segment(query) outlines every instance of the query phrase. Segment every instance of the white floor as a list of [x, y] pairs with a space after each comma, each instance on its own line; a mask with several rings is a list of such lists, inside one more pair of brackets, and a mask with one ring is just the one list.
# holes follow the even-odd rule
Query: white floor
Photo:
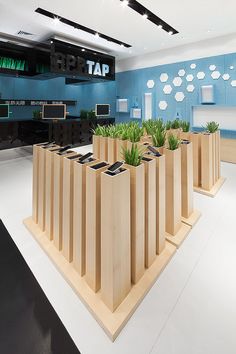
[[[47, 257], [22, 224], [22, 220], [31, 214], [31, 186], [32, 164], [31, 149], [27, 148], [0, 152], [0, 216], [8, 230], [38, 281], [72, 337], [82, 354], [192, 354], [236, 354], [236, 348], [236, 185], [236, 165], [222, 163], [222, 174], [228, 179], [214, 200], [195, 193], [195, 205], [202, 213], [201, 219], [174, 257], [114, 343], [110, 341], [103, 331], [63, 279]], [[92, 147], [85, 147], [77, 150], [83, 153]]]

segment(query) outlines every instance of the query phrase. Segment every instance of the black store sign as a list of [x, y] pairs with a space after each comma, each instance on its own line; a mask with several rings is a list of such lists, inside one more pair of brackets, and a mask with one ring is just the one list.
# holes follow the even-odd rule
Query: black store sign
[[78, 77], [97, 78], [107, 80], [115, 80], [115, 58], [111, 56], [96, 52], [96, 53], [89, 50], [83, 50], [83, 48], [71, 45], [58, 41], [54, 41], [51, 47], [51, 72], [61, 74], [72, 77]]

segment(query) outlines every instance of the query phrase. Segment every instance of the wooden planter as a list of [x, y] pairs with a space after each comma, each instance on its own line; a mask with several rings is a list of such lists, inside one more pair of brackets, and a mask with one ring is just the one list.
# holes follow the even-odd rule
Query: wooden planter
[[62, 201], [63, 199], [62, 222], [62, 253], [69, 263], [73, 260], [73, 204], [74, 182], [74, 162], [78, 160], [81, 156], [79, 153], [75, 155], [63, 158], [63, 196]]
[[73, 151], [67, 151], [66, 153], [62, 155], [58, 154], [59, 153], [54, 154], [54, 180], [53, 203], [53, 241], [56, 248], [60, 251], [62, 248], [62, 228], [63, 206], [63, 170], [64, 166], [63, 162], [64, 158], [71, 157], [77, 155], [77, 153]]
[[85, 275], [86, 281], [93, 291], [96, 292], [100, 289], [101, 285], [101, 173], [108, 169], [109, 164], [102, 162], [91, 166], [87, 166], [86, 171], [86, 273]]
[[180, 131], [179, 138], [182, 140], [190, 140], [190, 132], [186, 132]]
[[99, 159], [100, 159], [100, 138], [102, 138], [98, 135], [93, 135], [93, 154], [94, 158]]
[[170, 136], [172, 133], [175, 137], [180, 138], [181, 129], [179, 128], [177, 129], [170, 129]]
[[204, 190], [210, 191], [213, 186], [214, 183], [213, 178], [213, 134], [206, 133], [202, 133], [201, 136], [201, 167], [202, 181], [201, 185]]
[[146, 268], [150, 267], [154, 261], [156, 257], [156, 218], [157, 220], [156, 213], [156, 162], [155, 160], [145, 156], [142, 160], [145, 167], [145, 264]]
[[181, 146], [181, 176], [182, 206], [182, 217], [183, 217], [187, 219], [192, 215], [193, 211], [193, 154], [192, 143], [182, 143]]
[[127, 146], [127, 140], [116, 139], [118, 140], [116, 142], [117, 146], [117, 150], [116, 148], [117, 156], [117, 161], [122, 161], [124, 160], [123, 156], [123, 152], [122, 151], [124, 147], [124, 150]]
[[166, 230], [168, 234], [175, 236], [181, 228], [181, 151], [179, 147], [177, 150], [173, 150], [165, 149], [166, 165]]
[[152, 139], [151, 135], [144, 135], [143, 137], [142, 135], [140, 142], [142, 143], [146, 143], [151, 144], [152, 143]]
[[125, 164], [124, 167], [130, 171], [131, 195], [131, 277], [132, 283], [136, 284], [144, 273], [145, 269], [145, 169], [143, 164], [137, 167], [132, 166]]
[[144, 156], [146, 156], [155, 160], [156, 164], [156, 254], [160, 255], [164, 251], [166, 244], [166, 213], [165, 209], [166, 201], [166, 181], [165, 158], [165, 154], [157, 157], [149, 153]]
[[195, 187], [197, 187], [201, 186], [201, 134], [199, 133], [191, 132], [190, 135], [189, 140], [192, 142], [193, 146], [193, 182]]
[[108, 141], [108, 163], [112, 164], [117, 161], [117, 150], [116, 152], [117, 147], [117, 143], [115, 138], [110, 138], [109, 136]]
[[39, 178], [39, 151], [42, 144], [36, 144], [38, 145], [33, 145], [33, 171], [32, 198], [32, 218], [33, 220], [37, 225], [38, 221], [38, 198]]
[[55, 153], [57, 153], [59, 149], [59, 147], [57, 147], [52, 149], [48, 149], [46, 152], [46, 170], [45, 175], [46, 173], [45, 182], [45, 233], [49, 240], [53, 240], [53, 210], [54, 202], [53, 204], [54, 198], [54, 157]]
[[102, 137], [101, 135], [100, 140], [100, 160], [103, 161], [108, 161], [108, 138], [106, 137]]
[[81, 277], [85, 274], [86, 266], [86, 167], [95, 164], [99, 162], [98, 160], [91, 158], [89, 162], [85, 163], [81, 163], [78, 161], [74, 161], [74, 189], [73, 212], [73, 265], [76, 270]]
[[221, 143], [221, 136], [220, 131], [217, 131], [216, 134], [216, 181], [218, 181], [221, 177], [221, 153], [220, 149]]
[[122, 172], [114, 176], [108, 173], [103, 172], [101, 176], [101, 297], [103, 301], [112, 312], [118, 307], [128, 294], [131, 288], [131, 248], [130, 225], [130, 172], [124, 168]]

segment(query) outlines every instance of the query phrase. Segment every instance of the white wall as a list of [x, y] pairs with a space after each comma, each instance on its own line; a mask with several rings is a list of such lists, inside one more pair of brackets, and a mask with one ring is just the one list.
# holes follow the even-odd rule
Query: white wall
[[193, 110], [193, 126], [195, 127], [199, 127], [206, 126], [207, 121], [208, 122], [214, 121], [218, 123], [219, 123], [221, 129], [232, 130], [236, 131], [236, 107], [231, 107], [209, 106], [202, 106], [200, 107], [194, 107]]
[[146, 54], [141, 56], [133, 57], [117, 61], [116, 68], [116, 72], [119, 72], [144, 68], [173, 63], [212, 56], [232, 53], [236, 52], [236, 33], [216, 38], [193, 43], [168, 49]]

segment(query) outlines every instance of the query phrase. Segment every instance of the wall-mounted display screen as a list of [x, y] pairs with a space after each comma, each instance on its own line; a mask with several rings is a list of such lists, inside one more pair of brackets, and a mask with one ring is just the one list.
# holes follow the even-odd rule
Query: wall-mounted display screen
[[42, 112], [42, 118], [45, 119], [65, 119], [66, 117], [66, 105], [62, 104], [54, 105], [55, 104], [50, 104], [48, 105], [43, 105]]
[[109, 116], [110, 114], [110, 105], [108, 104], [97, 104], [95, 110], [96, 117], [97, 116]]
[[5, 104], [0, 104], [0, 118], [9, 118], [9, 105]]

